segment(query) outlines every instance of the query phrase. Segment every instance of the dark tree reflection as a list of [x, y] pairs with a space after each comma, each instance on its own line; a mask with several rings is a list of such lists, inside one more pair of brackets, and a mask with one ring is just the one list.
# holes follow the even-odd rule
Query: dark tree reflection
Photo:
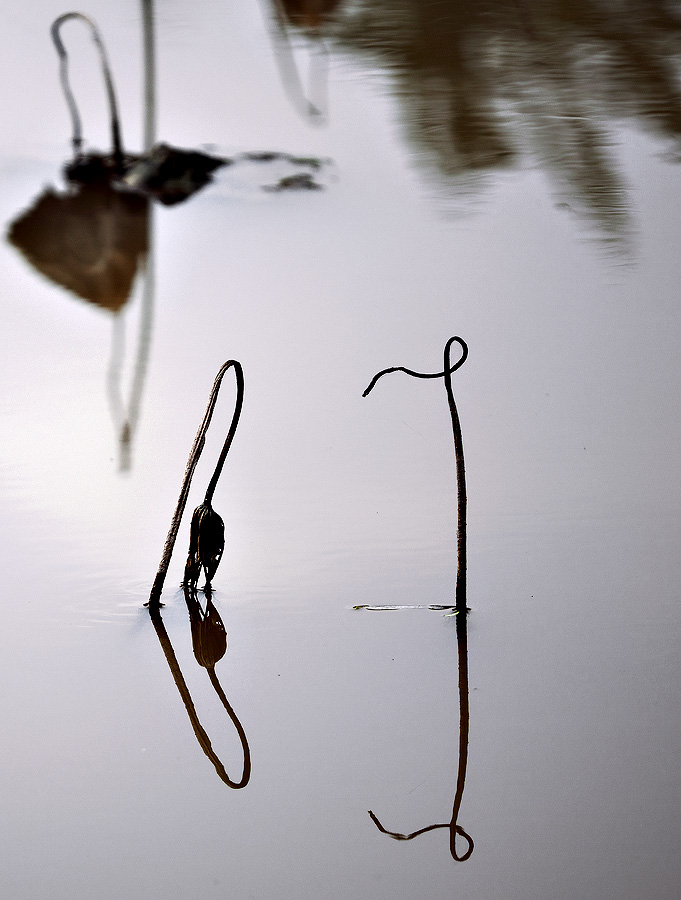
[[678, 158], [681, 133], [681, 92], [679, 86], [679, 51], [681, 47], [681, 15], [677, 4], [660, 0], [623, 0], [609, 3], [596, 0], [468, 0], [347, 0], [317, 30], [345, 51], [350, 50], [391, 72], [407, 135], [421, 161], [442, 179], [460, 184], [497, 168], [537, 163], [549, 174], [561, 200], [596, 223], [599, 229], [616, 237], [625, 236], [629, 226], [627, 193], [612, 149], [613, 127], [628, 120], [657, 138]]

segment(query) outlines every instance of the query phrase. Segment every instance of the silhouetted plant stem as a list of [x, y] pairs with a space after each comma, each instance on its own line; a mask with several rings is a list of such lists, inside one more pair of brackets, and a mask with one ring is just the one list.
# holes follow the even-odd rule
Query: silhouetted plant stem
[[[368, 395], [382, 376], [395, 372], [403, 372], [415, 378], [426, 379], [444, 378], [452, 425], [455, 453], [457, 480], [457, 577], [455, 598], [457, 613], [465, 615], [466, 611], [466, 520], [467, 502], [463, 445], [460, 422], [453, 394], [451, 375], [464, 364], [468, 355], [468, 347], [461, 337], [454, 336], [447, 341], [444, 351], [444, 368], [442, 372], [432, 373], [422, 373], [403, 367], [391, 367], [378, 372], [363, 393], [363, 398]], [[451, 346], [455, 341], [460, 345], [462, 352], [461, 358], [452, 366], [451, 361]]]
[[214, 382], [204, 416], [195, 438], [188, 460], [180, 493], [167, 537], [158, 571], [153, 584], [149, 600], [149, 606], [158, 608], [165, 579], [182, 517], [186, 504], [194, 472], [205, 443], [205, 438], [214, 410], [223, 377], [230, 368], [234, 368], [236, 379], [237, 393], [235, 407], [230, 427], [214, 473], [206, 494], [207, 503], [212, 496], [237, 427], [243, 403], [244, 381], [241, 364], [235, 360], [228, 360], [220, 369]]
[[[455, 861], [466, 861], [474, 850], [474, 841], [457, 822], [464, 791], [468, 756], [469, 712], [468, 658], [467, 649], [466, 560], [466, 524], [467, 502], [463, 445], [460, 422], [453, 393], [451, 375], [462, 366], [468, 355], [467, 344], [459, 337], [453, 336], [445, 344], [443, 371], [438, 373], [421, 373], [402, 367], [392, 367], [381, 371], [372, 380], [362, 396], [367, 396], [381, 376], [400, 370], [413, 377], [425, 379], [444, 378], [453, 432], [457, 479], [457, 573], [455, 595], [457, 619], [456, 627], [458, 655], [458, 685], [460, 714], [457, 781], [451, 822], [431, 825], [408, 834], [390, 831], [384, 828], [377, 816], [370, 810], [369, 815], [379, 830], [397, 840], [410, 840], [429, 831], [445, 828], [450, 830], [450, 853]], [[451, 361], [451, 348], [454, 341], [460, 345], [462, 352], [460, 359], [452, 366]], [[456, 835], [463, 837], [467, 843], [466, 851], [460, 856], [456, 847]]]
[[238, 362], [234, 361], [235, 374], [237, 386], [237, 394], [234, 412], [231, 424], [219, 458], [205, 495], [205, 502], [210, 504], [226, 458], [235, 434], [241, 412], [243, 401], [243, 397], [244, 381], [242, 368]]
[[[451, 419], [455, 451], [457, 482], [457, 575], [455, 599], [457, 612], [462, 619], [466, 617], [466, 589], [467, 547], [466, 534], [467, 498], [462, 435], [459, 417], [454, 398], [452, 386], [451, 374], [464, 363], [468, 353], [467, 345], [459, 337], [453, 337], [448, 340], [444, 350], [444, 379]], [[463, 352], [461, 358], [453, 369], [451, 367], [451, 345], [455, 341], [461, 345]]]
[[112, 154], [116, 164], [121, 165], [123, 160], [123, 153], [120, 124], [114, 85], [104, 44], [96, 24], [87, 16], [78, 12], [68, 12], [58, 17], [51, 26], [51, 35], [60, 59], [60, 79], [72, 120], [73, 132], [73, 144], [76, 155], [80, 154], [83, 141], [81, 120], [68, 77], [68, 56], [60, 34], [60, 28], [67, 21], [73, 19], [80, 20], [90, 27], [94, 43], [98, 49], [109, 105], [112, 142]]

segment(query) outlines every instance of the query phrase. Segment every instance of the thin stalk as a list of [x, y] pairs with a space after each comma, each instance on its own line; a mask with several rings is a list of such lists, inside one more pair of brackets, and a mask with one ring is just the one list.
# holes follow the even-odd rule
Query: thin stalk
[[[462, 436], [460, 422], [453, 394], [451, 375], [466, 359], [468, 352], [467, 346], [460, 338], [455, 336], [448, 340], [444, 350], [444, 379], [451, 419], [454, 443], [457, 479], [457, 574], [455, 598], [457, 612], [462, 620], [466, 618], [466, 585], [467, 551], [466, 531], [467, 497]], [[451, 369], [451, 344], [456, 341], [461, 345], [463, 351], [462, 356], [455, 367]]]
[[[447, 823], [431, 825], [408, 834], [386, 830], [375, 814], [370, 809], [369, 814], [373, 822], [381, 832], [397, 840], [410, 840], [429, 831], [445, 828], [450, 830], [450, 853], [455, 861], [466, 861], [474, 850], [474, 841], [457, 822], [464, 791], [468, 757], [469, 715], [469, 697], [467, 635], [466, 578], [466, 528], [467, 500], [462, 436], [460, 422], [453, 393], [451, 376], [466, 360], [468, 353], [467, 345], [460, 337], [454, 336], [447, 341], [444, 351], [443, 371], [438, 373], [421, 373], [402, 367], [392, 367], [381, 371], [372, 380], [362, 396], [367, 396], [381, 377], [386, 374], [401, 371], [413, 377], [425, 379], [444, 378], [453, 431], [457, 479], [457, 573], [455, 595], [457, 619], [456, 627], [458, 655], [459, 735], [457, 781], [451, 821]], [[452, 366], [451, 361], [451, 346], [455, 341], [460, 345], [462, 352], [460, 359]], [[467, 846], [463, 854], [459, 855], [456, 846], [457, 834], [465, 839]]]
[[80, 154], [83, 141], [81, 119], [68, 77], [68, 56], [60, 34], [61, 27], [67, 20], [76, 19], [82, 21], [90, 27], [93, 40], [98, 50], [109, 105], [112, 143], [112, 156], [119, 167], [123, 161], [123, 153], [121, 133], [117, 102], [111, 72], [105, 47], [97, 26], [90, 18], [80, 12], [68, 12], [58, 17], [51, 26], [51, 35], [60, 59], [60, 79], [72, 120], [73, 132], [72, 141], [76, 155]]
[[241, 364], [235, 360], [229, 360], [220, 368], [213, 385], [205, 413], [190, 452], [179, 497], [166, 540], [159, 568], [154, 580], [148, 603], [150, 609], [159, 607], [162, 590], [182, 517], [186, 504], [194, 472], [204, 446], [206, 434], [211, 421], [223, 377], [230, 368], [234, 368], [236, 377], [237, 395], [234, 413], [228, 434], [206, 495], [207, 500], [211, 498], [221, 472], [223, 464], [235, 433], [243, 403], [244, 381]]
[[226, 458], [235, 434], [241, 412], [243, 402], [244, 380], [241, 365], [235, 362], [235, 374], [237, 386], [237, 396], [232, 421], [224, 444], [219, 458], [205, 495], [205, 502], [212, 505], [212, 498]]

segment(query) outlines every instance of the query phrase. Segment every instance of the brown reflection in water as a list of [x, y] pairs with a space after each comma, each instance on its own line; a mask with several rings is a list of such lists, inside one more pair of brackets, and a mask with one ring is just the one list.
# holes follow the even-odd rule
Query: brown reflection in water
[[[40, 274], [84, 300], [113, 314], [112, 348], [107, 379], [107, 392], [115, 430], [119, 437], [121, 471], [130, 468], [132, 443], [138, 421], [151, 341], [154, 287], [152, 253], [152, 221], [148, 198], [115, 189], [107, 178], [84, 183], [71, 181], [64, 192], [48, 188], [29, 209], [17, 218], [8, 228], [7, 239]], [[125, 323], [124, 311], [139, 276], [143, 276], [137, 348], [127, 403], [122, 400], [121, 377], [123, 368]]]
[[[37, 272], [86, 301], [114, 313], [111, 359], [107, 377], [108, 399], [120, 445], [120, 470], [130, 468], [133, 437], [137, 427], [151, 344], [154, 298], [154, 275], [152, 259], [152, 198], [168, 207], [183, 202], [211, 181], [215, 169], [233, 164], [283, 162], [296, 172], [262, 188], [270, 192], [322, 189], [313, 177], [330, 161], [276, 152], [243, 152], [229, 159], [155, 143], [156, 113], [154, 18], [153, 0], [141, 0], [144, 59], [144, 154], [133, 154], [124, 150], [116, 93], [103, 40], [95, 23], [82, 13], [67, 13], [55, 19], [50, 30], [59, 59], [60, 78], [72, 124], [73, 158], [64, 165], [65, 189], [48, 188], [8, 226], [7, 238]], [[99, 53], [109, 109], [112, 148], [108, 153], [83, 152], [84, 139], [81, 118], [68, 76], [68, 55], [60, 30], [68, 22], [80, 22], [88, 28]], [[129, 301], [137, 276], [144, 273], [137, 348], [127, 404], [122, 399], [121, 378], [123, 365], [125, 325], [121, 312]]]
[[337, 8], [342, 4], [343, 0], [275, 0], [280, 6], [288, 20], [293, 24], [302, 27], [314, 29], [318, 27], [328, 20]]
[[624, 238], [629, 227], [629, 199], [611, 144], [614, 125], [627, 120], [666, 142], [677, 160], [681, 133], [681, 91], [679, 87], [679, 52], [681, 48], [681, 18], [674, 5], [660, 0], [630, 0], [605, 4], [587, 0], [507, 0], [355, 0], [340, 7], [333, 18], [320, 24], [319, 31], [345, 51], [352, 50], [391, 72], [407, 134], [419, 159], [441, 178], [466, 183], [473, 176], [503, 167], [538, 163], [551, 177], [563, 203], [596, 223], [603, 232]]
[[[452, 814], [450, 822], [430, 825], [410, 833], [393, 832], [385, 828], [371, 809], [369, 815], [380, 831], [397, 840], [410, 840], [424, 833], [438, 829], [448, 829], [450, 833], [450, 853], [455, 861], [466, 861], [471, 855], [475, 846], [472, 837], [457, 823], [464, 790], [468, 756], [469, 715], [468, 656], [467, 648], [466, 559], [466, 524], [467, 502], [463, 445], [460, 423], [452, 388], [451, 375], [462, 366], [468, 355], [467, 345], [459, 336], [449, 338], [445, 346], [443, 371], [436, 373], [420, 373], [404, 367], [393, 367], [383, 370], [376, 375], [362, 395], [367, 396], [381, 377], [392, 372], [401, 371], [413, 377], [424, 379], [443, 378], [446, 391], [451, 420], [455, 452], [457, 483], [457, 573], [455, 595], [457, 645], [458, 650], [459, 729], [458, 763], [457, 782]], [[463, 353], [455, 364], [451, 365], [451, 347], [454, 342], [458, 343]], [[459, 855], [456, 845], [457, 834], [466, 841], [466, 849]]]
[[48, 187], [31, 207], [11, 224], [7, 235], [9, 243], [19, 250], [34, 268], [53, 282], [69, 290], [86, 301], [116, 313], [128, 302], [139, 268], [143, 266], [149, 249], [149, 201], [144, 197], [116, 191], [106, 179], [84, 184], [72, 182], [63, 193]]
[[234, 789], [244, 788], [249, 783], [251, 772], [251, 762], [250, 749], [244, 729], [227, 698], [215, 672], [215, 665], [226, 652], [226, 634], [223, 622], [211, 599], [210, 592], [206, 592], [206, 608], [201, 605], [194, 587], [184, 584], [184, 595], [190, 617], [194, 654], [199, 665], [206, 669], [211, 684], [237, 731], [243, 752], [243, 768], [241, 778], [237, 781], [230, 778], [218, 756], [213, 749], [209, 736], [201, 724], [162, 618], [159, 605], [149, 604], [149, 614], [175, 682], [186, 709], [195, 735], [203, 751], [213, 764], [218, 775], [225, 784]]

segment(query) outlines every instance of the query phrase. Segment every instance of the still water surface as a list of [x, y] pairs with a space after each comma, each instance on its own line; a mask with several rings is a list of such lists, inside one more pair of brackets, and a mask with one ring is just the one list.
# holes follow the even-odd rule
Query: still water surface
[[[674, 900], [681, 889], [679, 604], [681, 331], [679, 15], [673, 3], [460, 3], [374, 0], [322, 5], [301, 18], [263, 3], [170, 0], [154, 10], [155, 106], [145, 94], [142, 13], [148, 4], [91, 0], [83, 9], [101, 28], [116, 84], [125, 149], [138, 154], [156, 140], [227, 157], [267, 150], [326, 161], [314, 177], [323, 190], [262, 191], [301, 169], [285, 160], [235, 162], [182, 204], [128, 201], [114, 245], [125, 278], [110, 301], [88, 302], [72, 287], [43, 271], [10, 239], [0, 244], [3, 594], [0, 664], [2, 719], [1, 896], [25, 900], [164, 898], [571, 900]], [[233, 783], [242, 778], [245, 744], [196, 656], [181, 584], [191, 516], [184, 518], [163, 594], [160, 631], [145, 608], [189, 454], [216, 372], [228, 358], [242, 362], [245, 381], [243, 414], [213, 500], [225, 523], [226, 545], [211, 597], [229, 643], [213, 671], [247, 741], [253, 768], [243, 788], [231, 791], [201, 747], [159, 638], [165, 631], [204, 732]], [[65, 7], [42, 0], [4, 10], [0, 212], [7, 236], [47, 188], [67, 193], [62, 166], [71, 158], [71, 126], [48, 28]], [[442, 348], [453, 334], [467, 341], [470, 357], [451, 378], [463, 430], [468, 494], [467, 692], [461, 693], [461, 624], [438, 609], [354, 610], [358, 605], [452, 605], [456, 578], [457, 484], [445, 385], [392, 373], [361, 397], [374, 374], [390, 365], [442, 372]], [[88, 149], [109, 150], [107, 108], [93, 42], [81, 23], [62, 26]], [[227, 374], [188, 501], [189, 513], [201, 501], [231, 420], [236, 394]], [[475, 845], [464, 863], [451, 858], [449, 829], [432, 830], [405, 843], [379, 833], [368, 812], [399, 834], [449, 822], [458, 792], [458, 823]], [[458, 791], [460, 737], [469, 732], [465, 792]], [[73, 258], [86, 246], [89, 224], [74, 240]]]

